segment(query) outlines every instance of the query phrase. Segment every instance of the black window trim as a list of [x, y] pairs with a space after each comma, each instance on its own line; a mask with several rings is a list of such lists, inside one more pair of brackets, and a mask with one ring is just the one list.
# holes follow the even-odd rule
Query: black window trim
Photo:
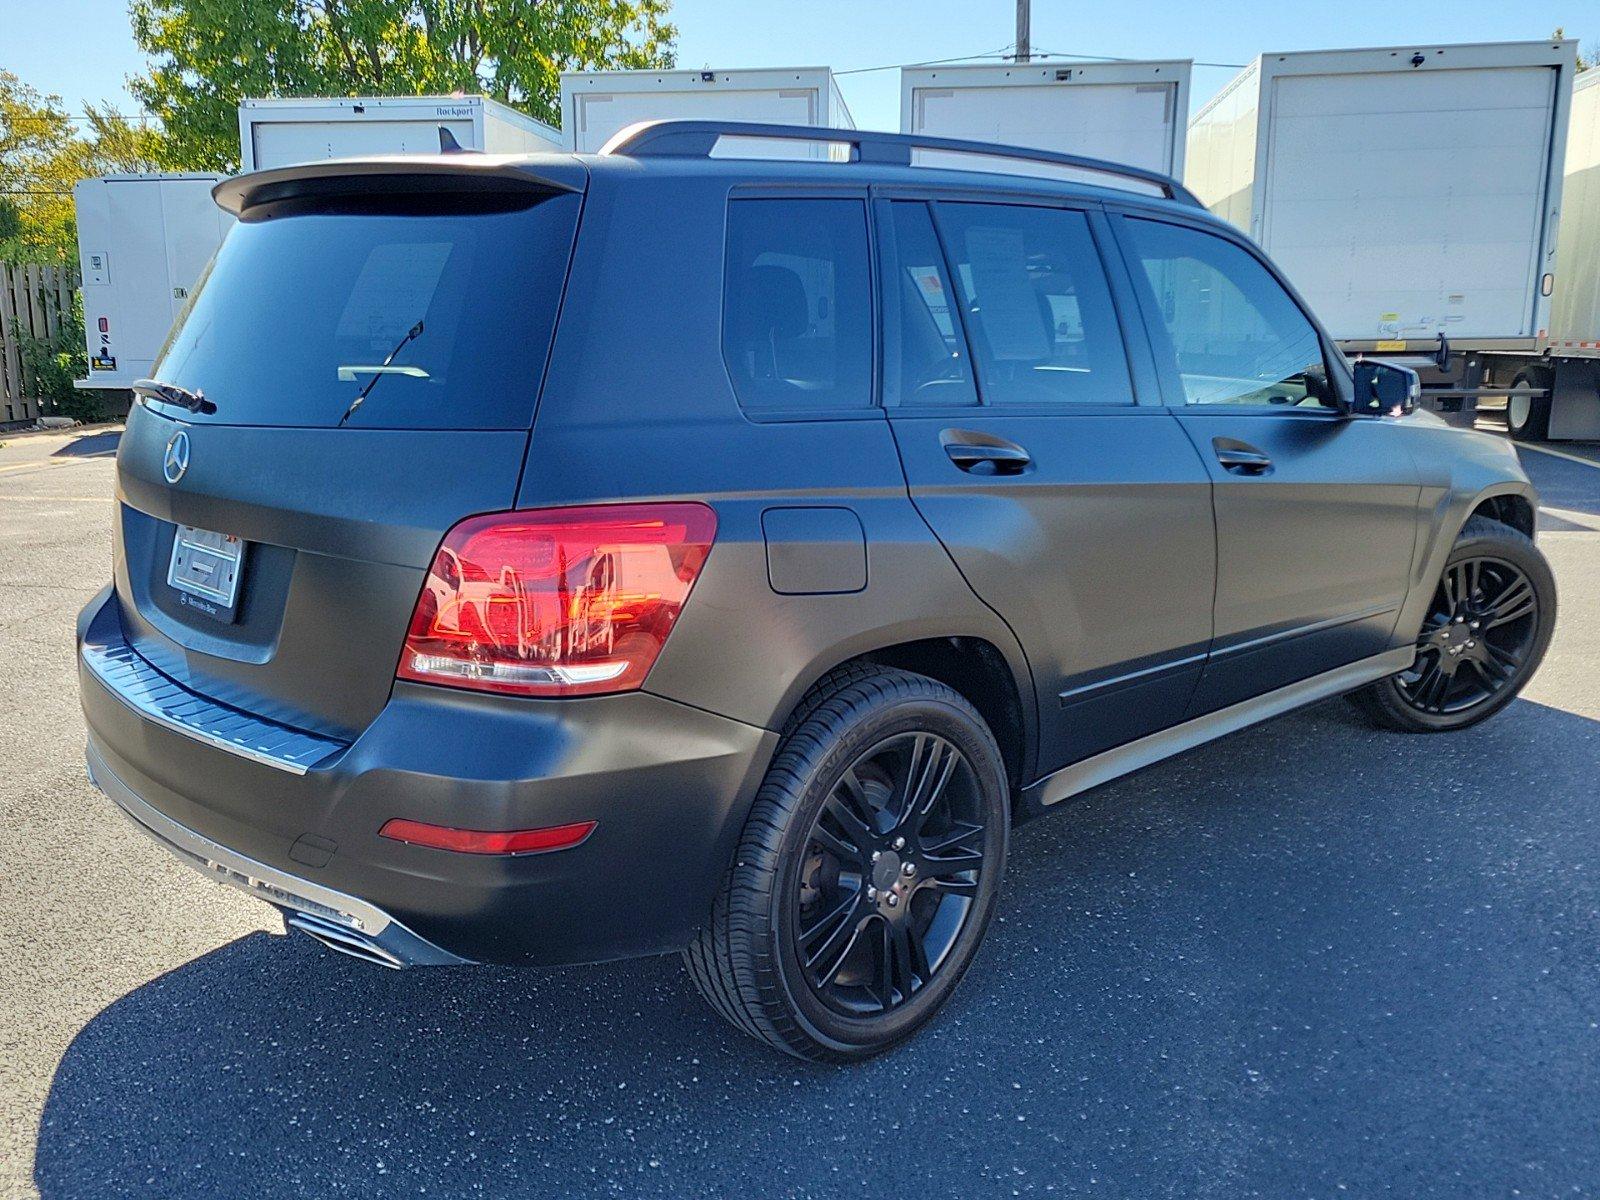
[[[768, 183], [738, 183], [730, 186], [723, 204], [722, 258], [718, 268], [720, 299], [718, 310], [718, 357], [736, 413], [748, 423], [759, 425], [829, 421], [885, 420], [882, 387], [882, 321], [877, 287], [879, 250], [869, 188], [859, 184], [797, 183], [772, 182]], [[751, 200], [853, 200], [862, 203], [868, 258], [868, 310], [870, 346], [870, 399], [867, 405], [848, 408], [827, 407], [765, 410], [748, 408], [741, 400], [727, 359], [727, 313], [729, 256], [732, 204]]]
[[876, 385], [885, 412], [904, 408], [907, 412], [944, 414], [971, 413], [983, 409], [964, 313], [956, 312], [955, 329], [961, 349], [966, 356], [966, 367], [974, 401], [970, 404], [918, 405], [901, 403], [898, 392], [891, 397], [889, 386], [889, 322], [892, 315], [898, 317], [899, 307], [892, 308], [885, 293], [890, 285], [889, 269], [891, 264], [898, 265], [900, 250], [893, 222], [893, 203], [916, 203], [923, 208], [938, 247], [939, 265], [949, 278], [950, 267], [944, 243], [935, 224], [930, 206], [926, 198], [903, 196], [886, 197], [874, 195], [870, 207], [874, 225], [875, 241], [881, 250], [874, 278], [874, 290], [879, 300], [881, 316], [876, 334], [883, 349]]
[[1124, 226], [1124, 220], [1145, 220], [1177, 226], [1215, 237], [1242, 250], [1260, 264], [1270, 279], [1277, 283], [1317, 334], [1329, 382], [1348, 403], [1355, 391], [1347, 360], [1297, 291], [1258, 246], [1232, 228], [1204, 220], [1189, 219], [1187, 214], [1143, 207], [1108, 205], [1106, 213], [1110, 235], [1117, 245], [1141, 314], [1165, 407], [1171, 411], [1191, 415], [1219, 414], [1237, 416], [1250, 413], [1305, 420], [1343, 420], [1375, 414], [1354, 414], [1327, 407], [1309, 408], [1237, 403], [1189, 404], [1177, 370], [1176, 354], [1149, 283], [1141, 277], [1142, 268], [1134, 239]]
[[[1128, 403], [990, 403], [985, 395], [965, 313], [956, 305], [963, 342], [978, 401], [977, 405], [903, 405], [885, 392], [884, 365], [880, 354], [877, 390], [884, 409], [919, 416], [956, 416], [967, 414], [1034, 416], [1107, 415], [1167, 411], [1159, 386], [1156, 362], [1118, 243], [1105, 223], [1106, 207], [1100, 199], [1027, 191], [994, 191], [971, 187], [928, 185], [874, 185], [870, 190], [874, 203], [870, 206], [880, 275], [873, 289], [881, 296], [887, 253], [878, 250], [887, 236], [878, 227], [890, 219], [887, 205], [900, 200], [926, 204], [943, 257], [945, 272], [955, 285], [958, 279], [947, 234], [939, 215], [940, 203], [1046, 208], [1082, 212], [1096, 250], [1122, 342], [1130, 397]], [[885, 341], [882, 325], [889, 315], [884, 307], [875, 343], [880, 349]]]

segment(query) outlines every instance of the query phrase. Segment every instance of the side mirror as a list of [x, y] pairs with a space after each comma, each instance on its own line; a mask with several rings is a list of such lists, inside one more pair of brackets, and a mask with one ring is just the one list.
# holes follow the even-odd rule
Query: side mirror
[[1385, 360], [1362, 358], [1353, 363], [1354, 397], [1350, 412], [1354, 415], [1400, 416], [1415, 411], [1421, 396], [1420, 378], [1414, 370]]

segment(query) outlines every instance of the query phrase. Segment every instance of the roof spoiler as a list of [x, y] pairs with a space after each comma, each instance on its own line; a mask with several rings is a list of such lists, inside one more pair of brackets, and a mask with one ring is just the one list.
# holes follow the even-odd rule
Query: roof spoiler
[[217, 205], [237, 217], [250, 208], [275, 201], [311, 197], [393, 193], [399, 191], [418, 193], [470, 192], [479, 193], [584, 192], [588, 173], [576, 159], [550, 157], [532, 164], [496, 158], [463, 150], [458, 154], [434, 156], [397, 156], [358, 160], [331, 160], [265, 170], [225, 179], [211, 190]]

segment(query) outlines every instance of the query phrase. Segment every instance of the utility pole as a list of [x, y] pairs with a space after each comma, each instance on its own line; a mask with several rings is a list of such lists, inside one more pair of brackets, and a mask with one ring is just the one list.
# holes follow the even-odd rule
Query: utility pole
[[1031, 57], [1030, 44], [1031, 0], [1017, 0], [1016, 21], [1015, 61], [1022, 63], [1030, 62]]

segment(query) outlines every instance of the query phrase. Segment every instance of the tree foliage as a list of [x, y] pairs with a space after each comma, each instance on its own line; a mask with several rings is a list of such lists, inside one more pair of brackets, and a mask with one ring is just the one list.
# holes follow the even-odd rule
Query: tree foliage
[[72, 308], [62, 313], [53, 337], [20, 336], [19, 343], [21, 357], [34, 382], [34, 393], [40, 402], [43, 415], [64, 416], [87, 422], [106, 419], [108, 394], [99, 390], [79, 390], [73, 382], [89, 375], [82, 296], [80, 292], [74, 295]]
[[72, 188], [79, 179], [95, 175], [156, 169], [162, 157], [159, 132], [139, 121], [131, 121], [106, 106], [87, 106], [83, 119], [68, 113], [59, 96], [42, 94], [9, 72], [0, 69], [0, 259], [30, 261], [61, 261], [76, 257]]
[[[1591, 68], [1600, 67], [1600, 52], [1592, 52], [1587, 55], [1583, 52], [1581, 43], [1577, 53], [1577, 72], [1581, 73]], [[1563, 27], [1557, 27], [1552, 34], [1552, 40], [1563, 40], [1566, 35]]]
[[479, 91], [555, 124], [561, 71], [672, 66], [675, 29], [666, 21], [671, 0], [131, 0], [134, 41], [154, 60], [148, 72], [129, 82], [134, 95], [164, 123], [169, 161], [189, 169], [236, 170], [239, 164], [237, 106], [246, 97], [446, 94]]

